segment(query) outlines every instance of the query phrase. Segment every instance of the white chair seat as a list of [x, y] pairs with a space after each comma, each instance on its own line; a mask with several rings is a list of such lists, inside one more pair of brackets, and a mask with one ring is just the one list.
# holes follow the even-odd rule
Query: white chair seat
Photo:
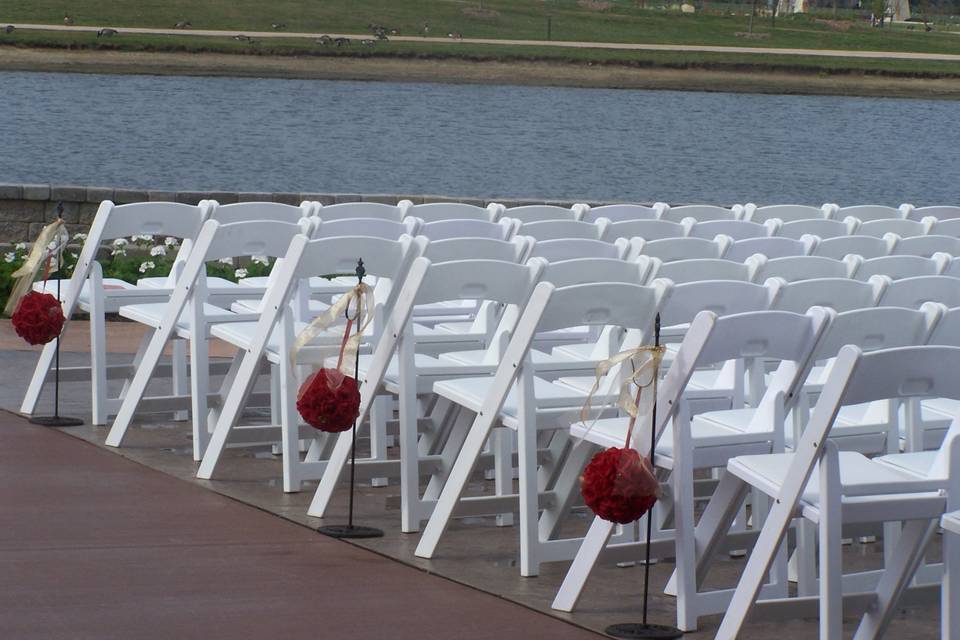
[[873, 458], [874, 461], [914, 475], [923, 478], [927, 477], [934, 463], [938, 451], [922, 451], [887, 455]]
[[[115, 298], [118, 292], [123, 292], [123, 297], [135, 296], [140, 290], [134, 285], [122, 280], [113, 278], [104, 278], [103, 283], [105, 298], [108, 312], [114, 311], [116, 304], [110, 305], [111, 293]], [[33, 291], [47, 293], [57, 298], [57, 280], [49, 280], [45, 282], [34, 282]], [[90, 311], [89, 281], [85, 281], [78, 297], [78, 303], [83, 311]], [[143, 291], [144, 297], [165, 300], [169, 298], [170, 289], [162, 291]], [[61, 285], [59, 300], [65, 302], [68, 291], [69, 281], [64, 281]]]
[[[530, 355], [535, 368], [538, 372], [585, 371], [593, 370], [596, 366], [598, 361], [559, 354], [556, 348], [550, 354], [531, 348]], [[487, 354], [484, 350], [449, 351], [438, 356], [443, 360], [459, 363], [465, 365], [480, 365]], [[567, 385], [587, 393], [590, 389], [594, 380], [591, 376], [590, 382], [581, 386], [573, 385]]]
[[[137, 280], [137, 287], [151, 289], [169, 289], [170, 287], [167, 277], [161, 276], [159, 277], [151, 277], [141, 278]], [[238, 284], [224, 278], [213, 276], [206, 276], [206, 285], [208, 289], [213, 288], [236, 288]]]
[[[241, 349], [251, 349], [255, 342], [257, 322], [253, 321], [237, 321], [211, 325], [210, 335], [221, 339]], [[314, 342], [324, 344], [324, 350], [329, 352], [331, 348], [337, 348], [342, 340], [342, 327], [337, 327], [325, 337], [322, 333]], [[270, 362], [275, 363], [279, 362], [279, 335], [275, 327], [268, 340], [265, 349], [265, 356]], [[304, 322], [294, 322], [294, 329], [295, 336], [307, 326]], [[361, 345], [361, 350], [368, 350], [368, 345]], [[310, 350], [307, 346], [305, 353]]]
[[[417, 394], [424, 394], [432, 392], [434, 384], [437, 380], [469, 376], [493, 375], [497, 364], [485, 365], [480, 364], [470, 365], [451, 362], [430, 355], [416, 353], [414, 359], [416, 375]], [[388, 365], [384, 375], [383, 384], [386, 390], [392, 393], [399, 393], [399, 375], [397, 358], [393, 357]], [[365, 376], [373, 355], [362, 354], [359, 358], [358, 366], [360, 375]]]
[[[167, 303], [149, 303], [143, 304], [125, 305], [119, 308], [118, 313], [121, 316], [145, 325], [155, 328], [160, 326], [167, 307]], [[235, 316], [239, 321], [243, 316], [217, 306], [205, 303], [203, 308], [205, 316], [212, 321], [222, 322], [230, 324], [227, 319]], [[191, 331], [189, 318], [181, 317], [177, 323], [177, 334], [183, 338], [190, 338]]]

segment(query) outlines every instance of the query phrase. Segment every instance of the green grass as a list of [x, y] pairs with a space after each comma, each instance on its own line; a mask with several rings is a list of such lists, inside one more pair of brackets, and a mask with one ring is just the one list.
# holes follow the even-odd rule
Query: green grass
[[98, 39], [93, 33], [72, 33], [22, 30], [9, 35], [0, 34], [0, 45], [28, 47], [134, 51], [224, 53], [241, 55], [392, 58], [411, 59], [439, 59], [452, 58], [473, 61], [538, 61], [573, 64], [611, 65], [637, 67], [690, 68], [728, 70], [748, 70], [793, 71], [827, 74], [854, 73], [930, 77], [960, 77], [960, 62], [839, 58], [795, 55], [759, 55], [734, 53], [666, 52], [497, 45], [389, 42], [367, 48], [357, 44], [342, 48], [326, 47], [305, 39], [263, 40], [255, 44], [234, 41], [230, 38], [126, 34], [121, 34], [108, 40]]
[[[271, 23], [285, 23], [288, 31], [366, 33], [371, 22], [398, 29], [402, 35], [420, 35], [424, 23], [429, 24], [431, 37], [457, 31], [467, 37], [514, 39], [546, 39], [546, 17], [551, 15], [552, 39], [559, 40], [720, 45], [741, 45], [756, 42], [763, 46], [794, 48], [816, 48], [957, 53], [960, 49], [960, 36], [943, 31], [925, 32], [921, 29], [872, 29], [864, 20], [852, 21], [849, 30], [841, 32], [812, 16], [779, 17], [776, 30], [770, 28], [768, 19], [755, 20], [755, 31], [771, 36], [766, 40], [746, 41], [734, 34], [746, 30], [747, 16], [728, 14], [749, 5], [712, 2], [697, 15], [684, 15], [662, 8], [640, 9], [633, 0], [619, 0], [606, 10], [587, 9], [574, 0], [373, 0], [157, 0], [29, 0], [6, 0], [0, 9], [0, 21], [62, 24], [66, 5], [76, 24], [171, 28], [177, 21], [190, 20], [194, 29], [222, 29], [234, 31], [271, 31]], [[486, 14], [476, 15], [475, 10], [482, 6]]]

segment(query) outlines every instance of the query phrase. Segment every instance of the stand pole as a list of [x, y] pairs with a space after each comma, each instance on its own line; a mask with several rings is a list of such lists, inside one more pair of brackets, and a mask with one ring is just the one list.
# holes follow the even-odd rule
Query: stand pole
[[[51, 427], [59, 427], [80, 426], [84, 424], [81, 419], [70, 417], [61, 417], [59, 413], [60, 355], [60, 334], [55, 339], [54, 398], [54, 416], [38, 416], [29, 418], [29, 423]], [[64, 247], [62, 243], [58, 250], [58, 277], [56, 283], [57, 301], [62, 303], [61, 291], [62, 269], [63, 262], [62, 257]], [[62, 201], [58, 206], [58, 214], [62, 212]]]
[[[382, 530], [373, 527], [361, 526], [355, 526], [353, 522], [354, 518], [355, 471], [356, 461], [356, 434], [359, 423], [359, 415], [352, 429], [351, 438], [350, 474], [349, 493], [348, 521], [347, 525], [331, 525], [320, 527], [316, 530], [322, 534], [337, 538], [369, 538], [380, 537], [384, 535]], [[358, 284], [362, 284], [365, 273], [362, 257], [358, 262], [356, 269]], [[358, 297], [357, 304], [357, 335], [359, 335], [362, 327], [362, 319], [360, 315], [361, 301]], [[354, 378], [359, 386], [359, 352], [355, 357]], [[346, 312], [349, 313], [349, 304]]]
[[[652, 640], [657, 639], [667, 640], [681, 637], [683, 633], [679, 629], [666, 625], [648, 624], [649, 579], [651, 559], [651, 542], [653, 509], [646, 513], [646, 539], [644, 573], [644, 585], [641, 623], [623, 623], [611, 625], [605, 629], [605, 633], [615, 638]], [[653, 393], [653, 406], [651, 414], [651, 438], [649, 456], [652, 465], [655, 453], [657, 416], [657, 385], [659, 371], [655, 368], [652, 385]], [[656, 347], [660, 346], [661, 319], [659, 313], [655, 316], [654, 343]]]

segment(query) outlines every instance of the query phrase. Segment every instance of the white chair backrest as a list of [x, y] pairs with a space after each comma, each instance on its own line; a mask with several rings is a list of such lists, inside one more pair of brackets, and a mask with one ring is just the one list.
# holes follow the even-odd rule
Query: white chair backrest
[[752, 280], [749, 267], [742, 263], [721, 259], [697, 259], [679, 260], [665, 263], [653, 257], [650, 278], [666, 278], [677, 284], [707, 280], [732, 280], [748, 282]]
[[664, 220], [646, 219], [639, 220], [627, 220], [610, 223], [607, 227], [604, 239], [609, 240], [620, 238], [640, 238], [647, 241], [669, 238], [686, 237], [689, 228], [683, 224]]
[[416, 236], [420, 223], [419, 219], [407, 217], [401, 222], [380, 218], [342, 218], [329, 221], [321, 218], [318, 226], [317, 237], [354, 236], [369, 236], [395, 240], [404, 235]]
[[839, 312], [818, 344], [814, 356], [817, 361], [835, 357], [845, 345], [855, 345], [863, 351], [868, 351], [914, 345], [924, 344], [939, 316], [939, 309], [934, 309], [932, 305], [923, 309], [882, 306]]
[[[431, 262], [415, 298], [415, 304], [430, 304], [443, 301], [462, 300], [479, 300], [523, 307], [541, 276], [544, 264], [541, 260], [525, 265], [501, 261], [468, 259], [437, 263]], [[421, 261], [427, 258], [417, 258]]]
[[884, 219], [904, 218], [904, 214], [901, 210], [892, 207], [879, 205], [859, 205], [843, 207], [831, 205], [831, 219], [842, 220], [849, 216], [855, 217], [862, 222]]
[[802, 313], [816, 306], [827, 308], [840, 312], [875, 306], [885, 284], [884, 279], [877, 279], [870, 282], [866, 282], [845, 278], [819, 278], [789, 282], [779, 278], [772, 278], [765, 281], [765, 285], [773, 291], [772, 309]]
[[650, 261], [641, 259], [632, 261], [604, 258], [582, 258], [548, 263], [541, 280], [553, 283], [556, 287], [562, 287], [595, 282], [621, 282], [643, 284], [648, 280], [651, 265]]
[[721, 234], [729, 236], [736, 241], [748, 238], [758, 238], [770, 236], [773, 230], [773, 226], [740, 220], [718, 220], [696, 221], [692, 217], [683, 221], [689, 227], [688, 236], [692, 237], [712, 239]]
[[891, 282], [886, 288], [881, 297], [879, 304], [886, 306], [906, 307], [915, 309], [921, 307], [924, 303], [931, 302], [939, 303], [951, 307], [960, 306], [960, 279], [947, 276], [936, 276], [922, 276], [905, 278]]
[[685, 218], [693, 218], [699, 222], [713, 220], [731, 220], [738, 219], [742, 211], [742, 207], [738, 205], [731, 209], [726, 208], [713, 205], [685, 205], [681, 206], [664, 208], [661, 214], [661, 219], [677, 222], [681, 222]]
[[784, 224], [796, 221], [820, 219], [827, 217], [827, 212], [822, 208], [804, 205], [793, 205], [789, 204], [771, 205], [759, 207], [749, 202], [744, 208], [744, 219], [761, 224], [772, 219], [780, 219]]
[[[302, 217], [298, 223], [293, 223], [271, 220], [252, 220], [221, 225], [218, 221], [212, 220], [205, 223], [205, 227], [216, 225], [214, 235], [204, 253], [204, 263], [231, 257], [251, 256], [283, 257], [287, 252], [292, 238], [298, 234], [309, 235], [313, 232], [313, 220]], [[198, 244], [195, 250], [204, 251]]]
[[862, 261], [854, 276], [858, 280], [865, 281], [876, 275], [888, 276], [892, 280], [919, 276], [938, 275], [944, 266], [944, 260], [928, 258], [916, 256], [898, 255], [896, 256], [883, 256]]
[[501, 240], [511, 240], [516, 233], [517, 226], [514, 220], [504, 219], [497, 222], [492, 222], [481, 220], [457, 219], [450, 219], [427, 222], [421, 226], [419, 233], [432, 241], [456, 238], [487, 238]]
[[928, 235], [939, 235], [955, 237], [960, 237], [960, 217], [942, 220], [931, 217], [923, 218], [923, 222], [929, 225]]
[[88, 236], [88, 242], [96, 236], [99, 242], [137, 235], [168, 236], [183, 239], [188, 239], [196, 237], [203, 223], [209, 217], [210, 201], [195, 205], [166, 202], [149, 202], [115, 205], [109, 201], [103, 201], [100, 205]]
[[611, 243], [596, 240], [581, 239], [560, 239], [539, 242], [535, 243], [530, 256], [543, 258], [550, 262], [588, 257], [624, 259], [631, 244], [623, 238]]
[[632, 255], [642, 255], [668, 262], [677, 260], [692, 259], [724, 258], [728, 248], [732, 243], [729, 237], [719, 236], [713, 240], [684, 237], [646, 241], [636, 238], [631, 241], [631, 249]]
[[812, 251], [812, 255], [841, 259], [845, 256], [851, 254], [861, 256], [866, 259], [887, 255], [891, 253], [894, 243], [888, 239], [865, 236], [844, 236], [831, 238], [819, 239]]
[[664, 297], [669, 295], [670, 286], [667, 281], [656, 281], [648, 286], [626, 283], [595, 282], [558, 288], [547, 282], [539, 283], [527, 309], [540, 305], [532, 305], [535, 297], [546, 296], [549, 300], [538, 315], [537, 331], [544, 332], [580, 326], [616, 326], [626, 329], [637, 329], [648, 335], [653, 326], [654, 317], [661, 306]]
[[579, 207], [567, 208], [551, 205], [527, 205], [504, 209], [501, 213], [501, 217], [508, 217], [516, 219], [523, 223], [536, 222], [550, 220], [579, 220], [583, 210]]
[[400, 222], [405, 216], [404, 211], [398, 206], [372, 202], [349, 202], [331, 205], [317, 205], [318, 209], [317, 215], [323, 219], [329, 221], [347, 218], [378, 218]]
[[261, 220], [272, 220], [292, 223], [296, 223], [302, 218], [314, 216], [317, 210], [313, 202], [304, 201], [300, 206], [295, 206], [272, 202], [244, 202], [221, 205], [215, 201], [209, 201], [214, 205], [209, 217], [223, 224], [229, 224], [237, 222]]
[[637, 204], [612, 204], [596, 207], [592, 207], [584, 209], [583, 220], [587, 222], [594, 222], [601, 217], [606, 218], [614, 223], [618, 222], [648, 220], [654, 220], [659, 217], [662, 206], [657, 206], [649, 207]]
[[860, 262], [859, 257], [849, 256], [841, 260], [819, 256], [788, 256], [770, 259], [760, 255], [755, 255], [748, 258], [745, 263], [751, 270], [751, 279], [757, 282], [763, 282], [772, 277], [780, 278], [788, 282], [820, 278], [849, 278], [856, 270]]
[[894, 233], [904, 238], [908, 237], [924, 235], [929, 232], [930, 223], [904, 219], [889, 218], [891, 219], [880, 219], [862, 222], [858, 226], [856, 230], [856, 235], [864, 235], [878, 237], [882, 237], [888, 233]]
[[912, 220], [921, 220], [926, 217], [933, 217], [940, 221], [960, 218], [960, 206], [941, 206], [913, 207], [913, 205], [901, 205], [901, 210], [905, 212], [906, 217]]
[[465, 203], [447, 202], [415, 204], [408, 200], [401, 200], [398, 205], [405, 215], [419, 218], [427, 223], [450, 220], [472, 220], [494, 222], [499, 218], [500, 206], [495, 204], [483, 207]]
[[521, 262], [525, 260], [531, 248], [529, 240], [524, 237], [518, 237], [508, 241], [485, 238], [451, 238], [442, 240], [432, 241], [427, 245], [424, 255], [434, 264], [451, 261], [484, 259], [511, 262]]
[[808, 236], [800, 240], [782, 237], [747, 238], [733, 242], [723, 257], [726, 259], [741, 262], [753, 255], [758, 254], [764, 255], [769, 259], [791, 256], [804, 256], [810, 254], [816, 243]]
[[607, 221], [602, 219], [595, 224], [573, 220], [546, 220], [523, 223], [520, 227], [518, 234], [532, 237], [538, 240], [574, 239], [575, 238], [584, 239], [601, 240], [606, 230]]
[[753, 283], [728, 280], [710, 280], [679, 284], [674, 286], [662, 312], [662, 321], [665, 326], [677, 325], [691, 322], [698, 312], [705, 310], [711, 311], [719, 316], [769, 309], [772, 291], [763, 285]]
[[783, 223], [776, 231], [776, 235], [790, 238], [799, 239], [806, 235], [811, 235], [823, 238], [830, 238], [854, 234], [858, 223], [857, 219], [851, 217], [843, 221], [826, 219], [822, 218], [817, 219], [797, 220]]
[[960, 238], [952, 236], [940, 235], [928, 235], [897, 239], [891, 252], [896, 255], [908, 255], [931, 256], [935, 253], [944, 253], [954, 256], [960, 256]]

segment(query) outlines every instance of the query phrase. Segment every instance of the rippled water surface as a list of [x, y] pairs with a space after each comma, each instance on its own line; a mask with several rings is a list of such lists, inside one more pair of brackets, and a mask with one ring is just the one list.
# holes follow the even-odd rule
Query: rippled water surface
[[960, 104], [949, 101], [527, 87], [300, 80], [25, 73], [0, 73], [0, 182], [45, 182], [157, 189], [449, 194], [453, 195], [720, 202], [873, 203], [960, 204]]

